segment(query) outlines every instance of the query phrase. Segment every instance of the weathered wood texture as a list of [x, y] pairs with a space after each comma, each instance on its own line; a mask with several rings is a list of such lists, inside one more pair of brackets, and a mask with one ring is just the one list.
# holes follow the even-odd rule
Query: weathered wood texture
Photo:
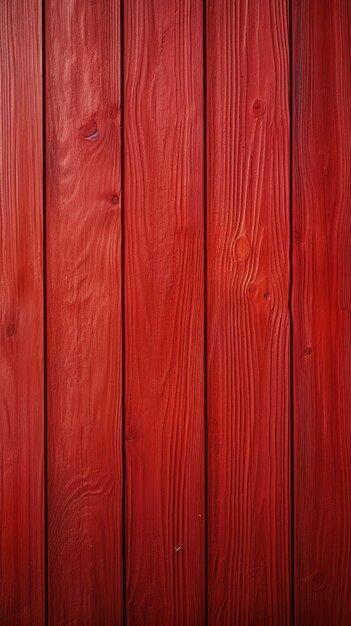
[[127, 624], [138, 624], [197, 625], [204, 624], [204, 380], [203, 203], [203, 37], [202, 4], [199, 0], [131, 0], [124, 5], [124, 76], [125, 162], [124, 192], [125, 202], [125, 250], [126, 476], [126, 550]]
[[35, 0], [0, 1], [0, 109], [1, 121], [0, 144], [0, 318], [1, 322], [0, 345], [0, 623], [7, 626], [34, 626], [43, 624], [44, 602], [44, 408], [43, 309], [42, 182], [42, 71], [41, 4]]
[[208, 273], [207, 295], [208, 395], [208, 560], [209, 624], [214, 625], [290, 624], [289, 483], [289, 114], [288, 96], [289, 78], [288, 3], [281, 0], [206, 0], [207, 93], [207, 251]]
[[350, 572], [351, 568], [351, 456], [350, 447], [351, 425], [351, 179], [351, 123], [350, 112], [351, 90], [351, 4], [346, 0], [322, 1], [303, 0], [293, 3], [293, 234], [293, 311], [294, 397], [295, 569], [296, 573], [295, 586], [296, 624], [301, 626], [341, 624], [345, 626], [351, 624]]
[[[0, 0], [0, 626], [260, 626], [351, 626], [351, 318], [351, 2], [343, 0]], [[42, 59], [45, 63], [45, 95], [43, 103]], [[45, 164], [43, 160], [43, 115], [45, 119]], [[45, 530], [44, 468], [47, 488]]]
[[49, 622], [52, 626], [120, 624], [122, 609], [121, 519], [121, 211], [119, 198], [121, 190], [120, 117], [120, 40], [119, 1], [90, 2], [82, 0], [47, 0], [45, 4], [47, 152], [46, 172], [47, 184], [47, 374], [48, 396], [48, 566]]

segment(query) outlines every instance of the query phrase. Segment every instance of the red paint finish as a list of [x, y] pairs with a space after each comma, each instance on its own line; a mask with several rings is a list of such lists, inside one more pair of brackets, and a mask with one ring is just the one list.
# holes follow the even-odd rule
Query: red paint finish
[[203, 140], [203, 47], [202, 1], [198, 0], [131, 0], [124, 5], [124, 83], [125, 173], [124, 181], [125, 241], [125, 347], [126, 407], [125, 422], [126, 448], [126, 612], [128, 625], [203, 625], [205, 612], [204, 591], [204, 325], [203, 259], [204, 255]]
[[[351, 570], [351, 165], [351, 4], [346, 0], [46, 0], [0, 0], [0, 626], [351, 626], [350, 574]], [[45, 97], [42, 70], [45, 60]]]
[[0, 144], [0, 446], [0, 624], [6, 626], [38, 626], [44, 624], [44, 453], [43, 286], [42, 263], [43, 259], [42, 232], [43, 197], [42, 162], [41, 4], [35, 0], [14, 0], [0, 3], [0, 109], [1, 121]]
[[351, 565], [351, 463], [350, 448], [351, 426], [351, 322], [350, 318], [351, 296], [351, 121], [350, 116], [351, 82], [350, 50], [351, 46], [351, 4], [346, 0], [330, 2], [304, 0], [293, 4], [293, 282], [294, 358], [295, 542], [295, 587], [296, 623], [300, 626], [342, 624], [351, 625], [350, 569]]
[[279, 0], [247, 1], [207, 0], [207, 16], [207, 250], [208, 272], [207, 298], [208, 400], [208, 579], [209, 625], [235, 625], [290, 624], [289, 489], [289, 205], [288, 4]]
[[47, 344], [48, 428], [48, 568], [49, 624], [87, 626], [119, 624], [122, 618], [121, 496], [122, 479], [121, 438], [121, 206], [117, 199], [121, 194], [120, 111], [119, 74], [120, 62], [119, 5], [113, 0], [99, 2], [47, 0], [45, 14], [46, 53], [47, 191], [46, 220], [47, 244]]

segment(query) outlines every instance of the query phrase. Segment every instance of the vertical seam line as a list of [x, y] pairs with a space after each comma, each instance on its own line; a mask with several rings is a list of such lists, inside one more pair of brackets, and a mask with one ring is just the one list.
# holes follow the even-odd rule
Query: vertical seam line
[[291, 565], [290, 569], [291, 581], [291, 620], [292, 626], [295, 624], [295, 510], [294, 487], [294, 388], [294, 355], [293, 350], [294, 340], [293, 317], [293, 157], [294, 153], [293, 144], [293, 26], [292, 21], [293, 13], [292, 4], [293, 0], [289, 0], [288, 8], [289, 14], [289, 122], [289, 219], [290, 230], [289, 237], [289, 306], [290, 328], [290, 353], [289, 366], [290, 372], [289, 381], [290, 403], [289, 418], [290, 416], [290, 474], [290, 548], [291, 554], [290, 559]]
[[208, 550], [208, 448], [208, 365], [207, 338], [208, 334], [207, 305], [208, 300], [207, 287], [207, 187], [207, 48], [206, 44], [207, 36], [207, 23], [206, 0], [203, 0], [203, 131], [204, 133], [203, 138], [204, 142], [203, 147], [203, 166], [204, 212], [203, 217], [204, 231], [203, 235], [204, 239], [204, 310], [204, 503], [205, 513], [204, 536], [204, 571], [205, 579], [204, 583], [205, 601], [205, 624], [208, 625], [208, 563], [209, 559]]
[[47, 365], [48, 359], [47, 336], [47, 218], [47, 170], [46, 166], [47, 160], [46, 137], [46, 55], [45, 0], [42, 0], [41, 23], [42, 45], [42, 152], [42, 174], [43, 178], [42, 197], [43, 209], [42, 207], [43, 230], [42, 235], [43, 255], [42, 259], [43, 287], [43, 405], [43, 421], [44, 455], [43, 469], [44, 473], [44, 496], [43, 500], [44, 512], [44, 621], [47, 626], [49, 623], [49, 595], [48, 582], [49, 570], [48, 547], [49, 542], [48, 525], [48, 378]]
[[126, 563], [127, 559], [126, 550], [126, 540], [127, 536], [126, 513], [127, 509], [126, 502], [126, 451], [125, 447], [126, 417], [125, 389], [126, 385], [125, 340], [125, 199], [124, 195], [125, 181], [125, 169], [124, 156], [125, 148], [124, 125], [124, 0], [120, 0], [120, 110], [121, 114], [120, 127], [120, 147], [121, 169], [121, 369], [121, 418], [122, 422], [121, 427], [122, 484], [122, 492], [121, 496], [122, 502], [121, 520], [122, 558], [122, 578], [123, 626], [127, 625], [127, 580]]

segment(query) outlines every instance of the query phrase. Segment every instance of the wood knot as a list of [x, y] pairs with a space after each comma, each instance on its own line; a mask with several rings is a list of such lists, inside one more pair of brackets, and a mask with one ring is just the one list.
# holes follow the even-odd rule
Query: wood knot
[[264, 293], [264, 299], [268, 301], [272, 298], [271, 297], [270, 291], [269, 293], [268, 291]]
[[245, 261], [248, 257], [250, 253], [250, 243], [248, 239], [244, 234], [243, 236], [241, 236], [236, 240], [234, 244], [234, 248], [235, 256], [238, 261]]
[[308, 346], [309, 347], [306, 347], [304, 351], [304, 355], [307, 356], [311, 355], [312, 351], [312, 348]]
[[259, 99], [255, 99], [252, 105], [252, 109], [253, 115], [257, 118], [261, 118], [264, 114], [266, 109], [266, 105], [264, 101]]
[[97, 124], [93, 119], [82, 126], [81, 126], [80, 130], [80, 134], [82, 138], [88, 141], [96, 141], [98, 137], [98, 129]]
[[8, 336], [13, 336], [15, 331], [14, 326], [9, 326], [7, 330], [7, 332]]
[[119, 200], [119, 198], [117, 194], [116, 194], [114, 195], [113, 195], [112, 199], [112, 203], [116, 205], [118, 204]]

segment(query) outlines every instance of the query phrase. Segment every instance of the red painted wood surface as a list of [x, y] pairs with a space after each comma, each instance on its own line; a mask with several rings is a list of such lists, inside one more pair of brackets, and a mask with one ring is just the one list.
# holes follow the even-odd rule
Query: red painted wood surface
[[198, 0], [132, 0], [124, 5], [124, 96], [125, 168], [124, 184], [125, 290], [125, 342], [126, 412], [125, 416], [126, 462], [126, 559], [127, 623], [157, 625], [204, 624], [204, 596], [204, 319], [203, 260], [204, 255], [203, 140], [203, 42], [202, 3]]
[[351, 430], [351, 324], [350, 317], [351, 295], [351, 183], [350, 156], [351, 134], [350, 104], [351, 96], [351, 6], [348, 0], [336, 0], [332, 3], [304, 0], [293, 4], [293, 248], [294, 400], [295, 568], [296, 574], [295, 587], [296, 623], [300, 626], [342, 624], [351, 625], [350, 569], [351, 565], [351, 494], [350, 490], [351, 472], [350, 442]]
[[45, 9], [46, 63], [46, 140], [47, 325], [48, 449], [48, 587], [49, 624], [54, 626], [119, 624], [122, 618], [121, 503], [122, 472], [121, 440], [121, 210], [119, 198], [121, 190], [120, 99], [120, 40], [119, 3], [112, 0], [101, 2], [47, 0]]
[[35, 0], [13, 0], [0, 3], [0, 109], [1, 121], [0, 144], [0, 318], [1, 322], [0, 343], [0, 624], [6, 626], [35, 626], [43, 624], [44, 612], [44, 410], [43, 303], [43, 255], [42, 102], [42, 71], [41, 4]]
[[351, 6], [348, 0], [224, 0], [0, 0], [0, 571], [0, 626], [204, 626], [350, 626], [351, 414], [351, 155]]
[[247, 1], [207, 0], [206, 33], [207, 55], [207, 241], [208, 283], [207, 287], [208, 407], [208, 579], [209, 624], [261, 625], [290, 623], [289, 490], [289, 322], [288, 305], [289, 283], [289, 120], [288, 89], [289, 85], [288, 4], [279, 0]]

